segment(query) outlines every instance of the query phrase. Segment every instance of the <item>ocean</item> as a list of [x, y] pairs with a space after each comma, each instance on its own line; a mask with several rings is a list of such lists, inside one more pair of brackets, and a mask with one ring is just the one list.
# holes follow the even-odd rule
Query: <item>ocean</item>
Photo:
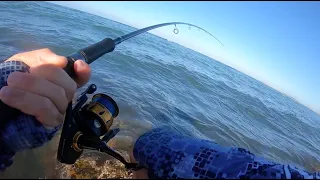
[[[192, 50], [149, 33], [145, 33], [120, 44], [113, 52], [108, 54], [91, 64], [92, 70], [92, 77], [88, 84], [93, 83], [98, 86], [97, 92], [103, 92], [112, 97], [119, 104], [120, 112], [117, 121], [121, 122], [121, 131], [119, 136], [126, 137], [136, 137], [147, 129], [162, 126], [169, 126], [186, 135], [211, 140], [225, 146], [236, 146], [246, 148], [256, 155], [281, 163], [289, 163], [313, 171], [320, 167], [320, 116], [306, 107], [272, 88], [240, 72], [213, 59]], [[20, 2], [0, 2], [0, 60], [4, 60], [15, 53], [43, 48], [49, 48], [55, 53], [66, 56], [80, 49], [107, 37], [114, 38], [136, 30], [135, 28], [95, 15], [46, 2]], [[61, 167], [56, 159], [57, 144], [59, 139], [55, 138], [52, 142], [41, 148], [18, 153], [13, 165], [1, 176], [11, 178], [39, 178], [62, 177], [57, 167]], [[77, 95], [87, 87], [78, 89]]]

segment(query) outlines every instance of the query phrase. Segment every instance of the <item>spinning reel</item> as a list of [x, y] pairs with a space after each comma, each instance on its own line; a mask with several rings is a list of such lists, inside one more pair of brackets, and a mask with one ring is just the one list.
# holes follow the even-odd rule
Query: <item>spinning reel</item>
[[136, 170], [141, 169], [138, 164], [133, 163], [129, 163], [119, 154], [107, 146], [107, 142], [115, 136], [120, 130], [119, 128], [111, 129], [110, 128], [113, 123], [114, 118], [118, 116], [119, 110], [115, 101], [107, 95], [101, 93], [93, 95], [92, 101], [87, 104], [85, 104], [88, 99], [87, 94], [92, 94], [96, 91], [97, 87], [95, 84], [91, 84], [80, 96], [74, 106], [69, 106], [63, 127], [60, 139], [57, 158], [61, 163], [74, 164], [81, 155], [84, 149], [96, 150], [100, 152], [104, 152], [117, 159], [124, 164], [127, 169]]

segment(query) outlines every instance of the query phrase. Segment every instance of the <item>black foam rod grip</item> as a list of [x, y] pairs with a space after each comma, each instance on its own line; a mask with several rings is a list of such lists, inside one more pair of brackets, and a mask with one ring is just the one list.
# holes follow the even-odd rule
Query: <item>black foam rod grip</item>
[[105, 54], [113, 51], [115, 47], [115, 44], [113, 39], [109, 38], [106, 38], [99, 42], [84, 48], [79, 51], [68, 56], [67, 57], [68, 63], [64, 69], [68, 74], [71, 78], [75, 79], [76, 77], [76, 75], [74, 71], [74, 62], [77, 60], [82, 60], [89, 64], [91, 63]]
[[79, 53], [84, 57], [87, 64], [89, 64], [105, 54], [111, 52], [115, 49], [115, 43], [113, 39], [109, 38], [106, 38], [101, 41], [87, 47], [80, 50]]
[[74, 62], [77, 60], [74, 60], [74, 59], [70, 57], [66, 57], [68, 61], [66, 66], [64, 67], [66, 68], [63, 68], [71, 78], [75, 80], [76, 76], [74, 69]]

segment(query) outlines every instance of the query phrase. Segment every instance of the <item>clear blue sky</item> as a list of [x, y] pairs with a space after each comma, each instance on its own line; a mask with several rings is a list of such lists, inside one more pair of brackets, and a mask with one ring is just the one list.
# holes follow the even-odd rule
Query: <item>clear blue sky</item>
[[180, 33], [176, 35], [172, 33], [173, 27], [154, 30], [150, 33], [158, 35], [212, 57], [217, 60], [241, 71], [296, 99], [320, 114], [320, 2], [203, 2], [133, 2], [118, 2], [54, 2], [56, 3], [92, 13], [138, 28], [166, 22], [180, 21], [195, 24], [209, 31], [225, 44], [224, 48], [208, 35], [195, 29], [188, 30], [188, 27], [178, 26]]

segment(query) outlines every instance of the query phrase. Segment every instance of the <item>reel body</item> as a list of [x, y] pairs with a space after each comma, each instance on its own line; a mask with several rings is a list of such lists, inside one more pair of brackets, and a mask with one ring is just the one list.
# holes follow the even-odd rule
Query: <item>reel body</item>
[[77, 100], [76, 104], [72, 108], [68, 108], [59, 143], [57, 158], [61, 163], [70, 164], [74, 164], [81, 155], [84, 149], [89, 149], [107, 153], [120, 161], [125, 165], [127, 169], [140, 169], [137, 163], [129, 163], [119, 154], [107, 146], [107, 142], [115, 136], [120, 130], [119, 128], [114, 129], [110, 129], [113, 123], [114, 118], [118, 116], [119, 112], [119, 109], [116, 103], [110, 96], [100, 93], [93, 96], [91, 101], [87, 104], [85, 104], [88, 99], [87, 94], [91, 94], [95, 92], [97, 88], [95, 84], [91, 84], [80, 96]]

